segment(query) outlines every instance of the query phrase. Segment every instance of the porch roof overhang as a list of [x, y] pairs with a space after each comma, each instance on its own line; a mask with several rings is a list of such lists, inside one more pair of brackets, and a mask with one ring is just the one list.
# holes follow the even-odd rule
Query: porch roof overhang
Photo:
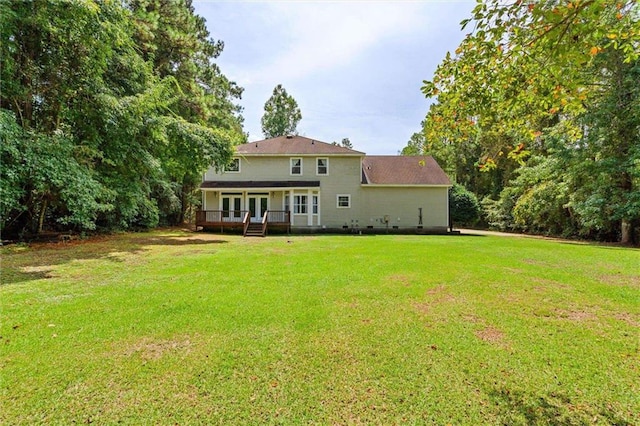
[[275, 189], [285, 190], [285, 189], [308, 188], [320, 188], [320, 181], [203, 181], [200, 186], [200, 190], [227, 190], [250, 189], [262, 189], [266, 190]]

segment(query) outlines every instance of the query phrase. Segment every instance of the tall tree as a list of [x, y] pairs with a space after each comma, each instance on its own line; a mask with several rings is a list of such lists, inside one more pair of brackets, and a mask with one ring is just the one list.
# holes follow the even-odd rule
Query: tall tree
[[0, 179], [3, 190], [0, 224], [3, 232], [16, 234], [49, 228], [74, 227], [79, 230], [139, 226], [154, 226], [161, 220], [176, 222], [181, 219], [192, 189], [205, 169], [212, 164], [226, 164], [230, 158], [233, 144], [243, 141], [241, 111], [234, 103], [243, 91], [222, 74], [213, 61], [222, 49], [222, 43], [209, 40], [203, 19], [194, 15], [190, 1], [140, 1], [128, 3], [88, 1], [82, 2], [50, 2], [38, 0], [30, 2], [0, 2], [0, 56], [3, 62], [0, 72], [0, 137], [2, 141]]
[[[626, 242], [631, 238], [630, 229], [640, 218], [640, 208], [634, 208], [638, 184], [635, 178], [637, 165], [612, 153], [621, 151], [628, 159], [637, 143], [637, 130], [622, 132], [615, 129], [637, 115], [637, 103], [625, 102], [628, 107], [610, 111], [607, 120], [593, 120], [608, 98], [634, 97], [628, 86], [615, 83], [616, 68], [631, 76], [638, 57], [640, 39], [638, 2], [632, 0], [612, 2], [602, 0], [521, 2], [507, 3], [497, 0], [479, 2], [471, 18], [463, 22], [463, 27], [471, 25], [472, 29], [453, 56], [448, 54], [431, 81], [425, 81], [423, 92], [428, 96], [437, 98], [426, 119], [426, 132], [462, 143], [473, 140], [485, 150], [479, 166], [484, 171], [497, 171], [509, 159], [522, 166], [530, 155], [555, 155], [550, 148], [551, 142], [563, 140], [570, 153], [575, 155], [581, 147], [609, 146], [599, 150], [597, 158], [607, 159], [600, 165], [616, 164], [608, 169], [617, 176], [599, 183], [604, 204], [614, 207], [609, 216], [617, 218], [619, 240]], [[601, 60], [614, 52], [619, 62], [606, 65]], [[583, 215], [581, 226], [588, 226], [590, 221]], [[597, 214], [608, 215], [604, 209]]]
[[[129, 0], [129, 7], [133, 13], [136, 24], [134, 39], [141, 48], [143, 57], [152, 63], [156, 74], [161, 78], [174, 77], [179, 89], [174, 94], [171, 111], [180, 118], [176, 121], [166, 116], [163, 121], [168, 127], [161, 134], [164, 148], [158, 155], [172, 184], [156, 186], [156, 193], [166, 207], [163, 211], [165, 221], [171, 224], [183, 222], [186, 211], [193, 200], [191, 195], [201, 179], [202, 170], [212, 163], [212, 157], [208, 154], [224, 133], [226, 139], [235, 144], [244, 142], [246, 138], [242, 131], [241, 108], [234, 102], [241, 97], [243, 90], [223, 75], [214, 61], [222, 51], [225, 43], [211, 39], [204, 19], [195, 14], [191, 0]], [[204, 133], [196, 126], [217, 129], [217, 136], [204, 137]]]
[[297, 126], [302, 117], [300, 110], [297, 103], [293, 97], [289, 95], [282, 85], [278, 84], [274, 89], [272, 95], [265, 104], [264, 108], [265, 112], [261, 120], [262, 130], [265, 138], [272, 138], [289, 134], [297, 134]]
[[331, 145], [340, 146], [350, 149], [353, 149], [353, 145], [350, 140], [349, 138], [343, 138], [339, 144], [337, 141], [333, 141]]

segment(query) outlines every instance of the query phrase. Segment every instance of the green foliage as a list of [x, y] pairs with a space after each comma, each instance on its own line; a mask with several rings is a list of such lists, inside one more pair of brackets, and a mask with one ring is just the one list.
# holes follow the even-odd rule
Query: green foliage
[[455, 184], [449, 191], [449, 198], [450, 214], [452, 222], [457, 225], [474, 225], [478, 220], [480, 216], [480, 205], [475, 195], [459, 184]]
[[297, 134], [297, 126], [302, 117], [300, 110], [297, 103], [293, 97], [288, 94], [281, 84], [275, 87], [272, 95], [267, 101], [264, 106], [265, 112], [261, 120], [262, 130], [266, 139], [292, 134]]
[[5, 110], [0, 110], [0, 140], [2, 140], [0, 182], [2, 188], [1, 215], [1, 224], [3, 229], [18, 230], [26, 228], [32, 231], [41, 231], [46, 212], [55, 219], [49, 226], [69, 225], [77, 229], [95, 229], [95, 222], [99, 214], [109, 211], [114, 207], [110, 203], [113, 193], [102, 185], [91, 171], [82, 165], [82, 158], [79, 158], [71, 138], [60, 131], [48, 136], [23, 130], [16, 122], [12, 114]]
[[[447, 54], [431, 81], [425, 81], [422, 90], [427, 96], [436, 98], [423, 125], [426, 147], [435, 147], [433, 156], [439, 155], [449, 174], [455, 167], [457, 180], [481, 196], [486, 195], [499, 202], [486, 201], [491, 222], [516, 229], [548, 233], [609, 236], [617, 234], [621, 242], [631, 242], [630, 230], [639, 220], [636, 146], [638, 139], [638, 47], [640, 43], [640, 16], [636, 1], [526, 2], [504, 2], [497, 0], [478, 1], [472, 16], [461, 24], [472, 29], [453, 55]], [[459, 144], [468, 147], [467, 154], [478, 148], [477, 168], [495, 179], [479, 179], [458, 166], [468, 163], [469, 156], [459, 156]], [[530, 170], [518, 175], [513, 172], [519, 168], [527, 168], [532, 157], [549, 157], [550, 161], [538, 158]], [[561, 164], [551, 175], [540, 164]], [[593, 163], [593, 168], [587, 173], [584, 164]], [[523, 180], [530, 180], [533, 185], [525, 188]]]
[[349, 149], [353, 149], [353, 145], [350, 140], [349, 138], [343, 138], [341, 142], [341, 146]]
[[[426, 139], [423, 132], [417, 132], [412, 134], [407, 144], [401, 151], [401, 155], [411, 156], [418, 155], [425, 155], [426, 149]], [[442, 163], [439, 164], [442, 166]]]
[[4, 65], [0, 67], [2, 90], [0, 108], [14, 113], [2, 115], [3, 149], [3, 176], [2, 230], [20, 234], [24, 230], [36, 231], [44, 227], [74, 226], [78, 229], [144, 227], [155, 226], [161, 220], [170, 224], [182, 222], [200, 177], [208, 166], [228, 163], [233, 145], [244, 141], [240, 108], [234, 103], [243, 90], [225, 77], [213, 61], [222, 52], [223, 42], [210, 40], [204, 20], [195, 14], [190, 1], [133, 0], [124, 4], [117, 2], [3, 2], [0, 8], [0, 47]]
[[353, 149], [353, 145], [350, 140], [349, 138], [343, 138], [341, 142], [339, 143], [335, 141], [332, 142], [332, 145], [339, 146], [341, 146], [349, 149]]

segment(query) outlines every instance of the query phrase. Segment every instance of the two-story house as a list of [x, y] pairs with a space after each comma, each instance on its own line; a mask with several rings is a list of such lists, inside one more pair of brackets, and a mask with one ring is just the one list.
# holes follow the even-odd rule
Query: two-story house
[[237, 146], [233, 161], [222, 172], [211, 168], [205, 173], [201, 186], [202, 196], [202, 211], [198, 212], [196, 226], [215, 230], [230, 227], [243, 227], [246, 234], [251, 232], [264, 235], [265, 230], [274, 226], [285, 227], [294, 231], [344, 230], [378, 232], [392, 230], [422, 230], [426, 232], [446, 232], [449, 223], [448, 206], [448, 190], [451, 185], [450, 180], [431, 156], [368, 156], [358, 151], [300, 136], [283, 136]]

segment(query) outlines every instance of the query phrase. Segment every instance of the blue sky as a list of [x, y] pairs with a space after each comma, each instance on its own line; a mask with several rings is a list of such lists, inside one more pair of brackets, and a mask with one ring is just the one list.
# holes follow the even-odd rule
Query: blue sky
[[205, 18], [212, 37], [225, 42], [225, 49], [217, 61], [225, 75], [245, 89], [242, 100], [245, 131], [249, 133], [249, 141], [263, 139], [260, 123], [265, 103], [278, 83], [297, 101], [302, 113], [298, 129], [299, 134], [326, 142], [339, 141], [348, 136], [356, 149], [371, 154], [396, 154], [404, 147], [412, 134], [417, 131], [428, 110], [429, 102], [420, 91], [423, 80], [431, 78], [435, 69], [448, 51], [454, 51], [464, 36], [459, 24], [461, 20], [468, 18], [475, 4], [475, 0], [438, 1], [217, 1], [193, 0], [196, 13]]

